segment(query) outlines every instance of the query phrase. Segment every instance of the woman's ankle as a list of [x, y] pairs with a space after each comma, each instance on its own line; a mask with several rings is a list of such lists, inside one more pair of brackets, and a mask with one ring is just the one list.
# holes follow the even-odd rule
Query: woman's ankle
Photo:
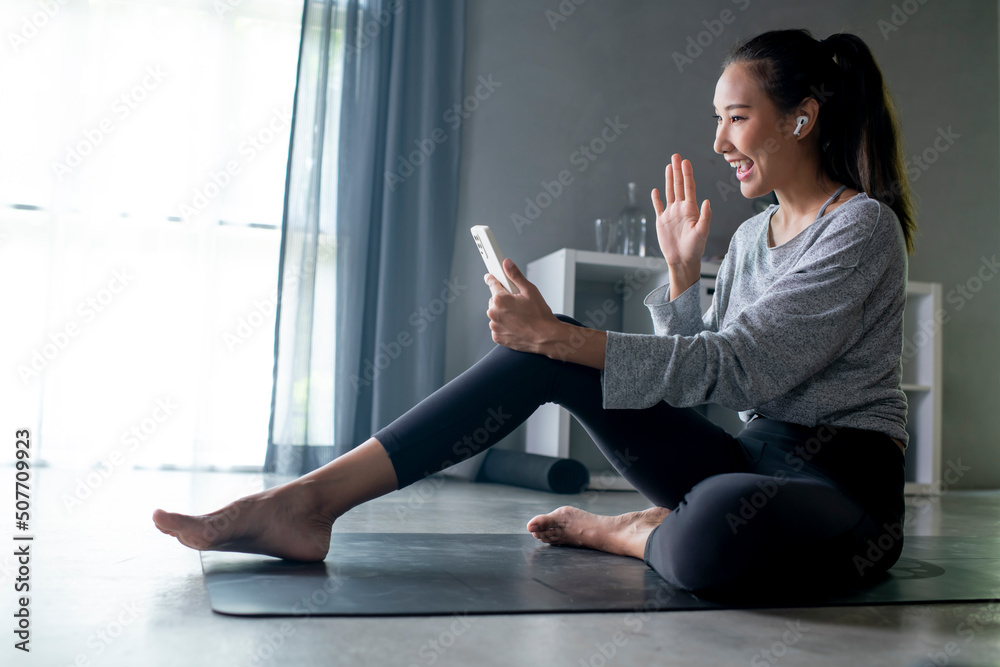
[[369, 440], [325, 465], [296, 480], [311, 497], [317, 511], [334, 519], [356, 506], [391, 492], [397, 489], [397, 481], [394, 468], [384, 448], [375, 438]]

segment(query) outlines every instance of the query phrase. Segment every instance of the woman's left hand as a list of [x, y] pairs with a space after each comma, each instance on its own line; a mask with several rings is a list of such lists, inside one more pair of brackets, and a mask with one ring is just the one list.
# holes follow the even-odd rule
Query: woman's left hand
[[484, 276], [492, 294], [487, 312], [494, 342], [514, 350], [544, 354], [545, 345], [556, 338], [556, 332], [563, 323], [556, 318], [536, 287], [524, 277], [511, 259], [505, 259], [503, 268], [510, 279], [521, 292], [515, 295], [508, 292], [500, 282], [489, 273]]

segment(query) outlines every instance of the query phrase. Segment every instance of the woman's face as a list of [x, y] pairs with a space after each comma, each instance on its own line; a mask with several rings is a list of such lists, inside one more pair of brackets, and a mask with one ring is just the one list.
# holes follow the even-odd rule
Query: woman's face
[[793, 151], [783, 149], [796, 139], [790, 135], [790, 128], [783, 128], [784, 118], [749, 73], [746, 64], [734, 63], [726, 68], [717, 83], [714, 101], [717, 126], [714, 150], [725, 157], [731, 166], [737, 166], [737, 177], [740, 181], [742, 194], [747, 198], [764, 197], [793, 175], [795, 161], [788, 159]]

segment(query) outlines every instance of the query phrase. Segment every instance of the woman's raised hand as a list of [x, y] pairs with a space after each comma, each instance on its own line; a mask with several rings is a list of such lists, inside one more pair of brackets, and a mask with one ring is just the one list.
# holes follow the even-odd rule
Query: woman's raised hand
[[697, 203], [692, 165], [689, 160], [682, 160], [680, 154], [673, 154], [671, 163], [665, 168], [665, 203], [661, 200], [657, 189], [653, 189], [651, 196], [656, 214], [656, 233], [660, 248], [671, 270], [692, 271], [700, 268], [700, 262], [706, 246], [712, 212], [707, 198], [703, 203], [700, 210]]

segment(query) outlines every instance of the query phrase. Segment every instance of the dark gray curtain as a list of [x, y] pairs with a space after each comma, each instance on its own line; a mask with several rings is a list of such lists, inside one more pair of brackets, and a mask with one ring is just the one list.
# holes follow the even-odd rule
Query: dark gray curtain
[[302, 475], [356, 446], [442, 385], [444, 377], [445, 306], [453, 291], [449, 276], [456, 223], [461, 129], [445, 113], [462, 100], [465, 0], [307, 0], [304, 11], [283, 224], [271, 420], [265, 470], [285, 474]]

